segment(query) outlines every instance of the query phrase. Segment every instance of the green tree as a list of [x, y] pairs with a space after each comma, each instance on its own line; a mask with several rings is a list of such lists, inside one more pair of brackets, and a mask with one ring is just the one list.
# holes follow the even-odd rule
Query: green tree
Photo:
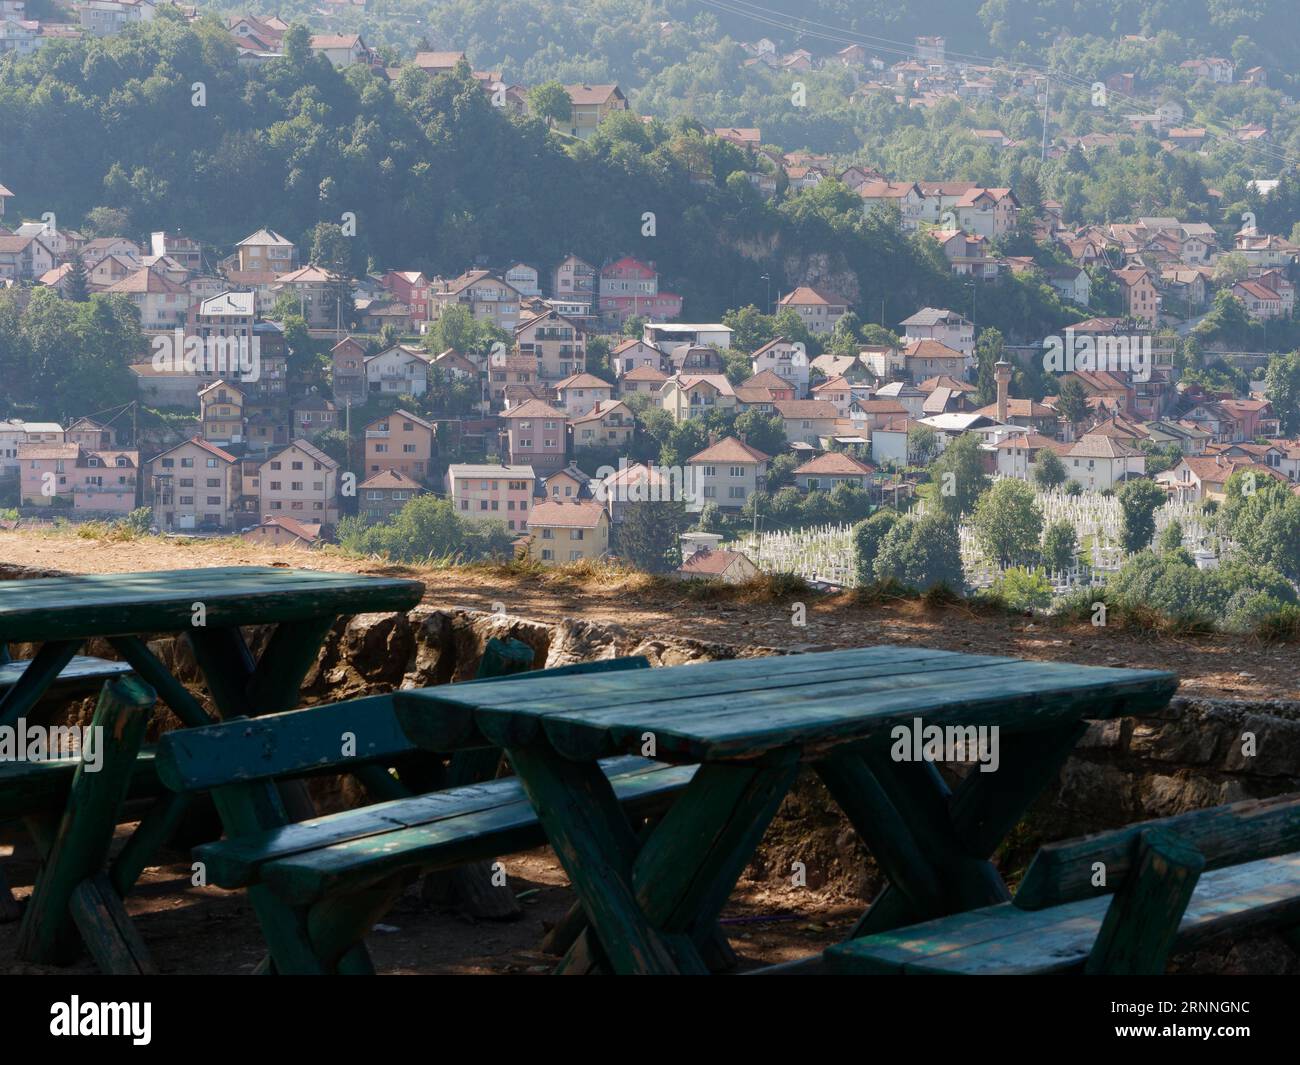
[[943, 452], [928, 468], [933, 485], [935, 501], [944, 513], [954, 519], [973, 510], [978, 499], [988, 486], [989, 478], [983, 468], [983, 457], [978, 436], [968, 433], [960, 436], [949, 443]]
[[1289, 354], [1273, 356], [1269, 360], [1265, 378], [1266, 385], [1265, 393], [1279, 420], [1283, 433], [1290, 436], [1300, 431], [1300, 351], [1294, 351]]
[[1122, 486], [1118, 494], [1122, 515], [1120, 539], [1124, 550], [1131, 553], [1141, 551], [1150, 545], [1155, 531], [1154, 511], [1166, 502], [1166, 495], [1163, 489], [1152, 480], [1143, 478], [1129, 481]]
[[964, 588], [958, 529], [955, 520], [942, 514], [932, 514], [921, 517], [907, 517], [894, 526], [883, 539], [875, 560], [874, 573], [877, 580], [893, 580], [921, 592], [941, 585], [960, 593]]
[[84, 262], [80, 252], [75, 252], [70, 261], [70, 267], [67, 275], [66, 298], [73, 302], [84, 303], [89, 299], [88, 277]]
[[1075, 553], [1077, 549], [1077, 536], [1073, 524], [1067, 520], [1062, 519], [1049, 526], [1043, 536], [1042, 553], [1045, 564], [1051, 569], [1057, 571], [1067, 570], [1073, 565]]
[[881, 545], [886, 537], [898, 522], [904, 519], [895, 510], [883, 509], [854, 526], [853, 532], [857, 583], [861, 586], [869, 585], [875, 578], [875, 563]]
[[1062, 484], [1067, 480], [1068, 474], [1062, 461], [1055, 451], [1047, 447], [1043, 447], [1039, 452], [1033, 467], [1032, 473], [1034, 484], [1044, 490], [1049, 490]]
[[1067, 376], [1061, 380], [1056, 406], [1059, 416], [1071, 425], [1076, 425], [1087, 419], [1088, 411], [1087, 396], [1082, 384], [1077, 377]]
[[916, 423], [908, 429], [907, 442], [908, 462], [914, 465], [928, 465], [933, 462], [939, 453], [939, 444], [938, 435], [932, 426]]
[[1037, 553], [1043, 524], [1043, 518], [1032, 490], [1026, 482], [1004, 477], [980, 497], [974, 509], [973, 526], [978, 540], [985, 552], [1005, 566], [1031, 561]]
[[1183, 545], [1184, 531], [1180, 521], [1174, 520], [1168, 523], [1160, 534], [1158, 542], [1158, 550], [1161, 555], [1182, 549]]
[[563, 84], [553, 79], [534, 86], [528, 92], [529, 112], [534, 116], [555, 125], [565, 125], [570, 123], [572, 115], [572, 101]]
[[784, 451], [786, 444], [785, 422], [778, 414], [766, 414], [755, 407], [744, 411], [736, 417], [734, 424], [734, 432], [744, 442], [769, 456], [775, 456]]
[[684, 504], [676, 501], [641, 501], [628, 504], [623, 513], [623, 520], [618, 530], [618, 550], [620, 555], [638, 569], [648, 573], [659, 574], [671, 572], [681, 564], [680, 543], [679, 538], [687, 523]]

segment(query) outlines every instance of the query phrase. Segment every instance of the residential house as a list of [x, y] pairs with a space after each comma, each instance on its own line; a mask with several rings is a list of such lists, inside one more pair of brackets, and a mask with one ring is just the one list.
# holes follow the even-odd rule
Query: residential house
[[331, 384], [336, 401], [344, 405], [364, 403], [367, 393], [366, 346], [349, 335], [334, 345], [330, 350], [331, 366]]
[[241, 485], [237, 457], [197, 436], [161, 452], [146, 464], [145, 502], [153, 509], [156, 523], [165, 531], [227, 530], [233, 527], [234, 508]]
[[841, 416], [834, 403], [819, 399], [778, 401], [773, 404], [776, 413], [783, 419], [786, 438], [788, 442], [803, 442], [819, 447], [822, 438], [828, 438], [834, 435]]
[[658, 394], [659, 405], [670, 413], [676, 422], [704, 416], [715, 410], [729, 410], [735, 408], [737, 400], [733, 386], [723, 374], [675, 374], [662, 385]]
[[1232, 286], [1231, 293], [1243, 302], [1249, 315], [1254, 319], [1265, 320], [1282, 317], [1284, 313], [1282, 297], [1274, 290], [1256, 280], [1242, 280]]
[[405, 507], [410, 500], [424, 491], [422, 485], [412, 478], [396, 470], [389, 468], [369, 476], [357, 486], [359, 505], [359, 514], [370, 522], [387, 522]]
[[327, 34], [312, 36], [310, 40], [311, 50], [317, 55], [323, 55], [337, 69], [342, 69], [359, 64], [369, 64], [372, 54], [359, 34]]
[[199, 390], [198, 394], [200, 409], [201, 435], [205, 441], [218, 445], [240, 444], [245, 440], [244, 423], [245, 394], [237, 384], [219, 379]]
[[514, 465], [530, 465], [539, 473], [543, 475], [562, 468], [567, 464], [568, 414], [540, 400], [531, 399], [504, 412], [500, 417], [507, 423], [509, 464]]
[[277, 547], [286, 546], [313, 547], [322, 542], [320, 522], [300, 521], [288, 515], [267, 516], [257, 525], [241, 533], [242, 539], [264, 546]]
[[599, 273], [599, 307], [602, 318], [609, 325], [620, 329], [627, 319], [634, 316], [659, 320], [672, 319], [681, 315], [682, 297], [672, 293], [661, 293], [654, 263], [646, 263], [631, 257], [623, 257], [602, 267]]
[[344, 320], [343, 305], [352, 301], [350, 281], [319, 266], [308, 265], [276, 277], [272, 290], [275, 295], [287, 294], [297, 301], [301, 315], [311, 329], [337, 329]]
[[540, 379], [549, 382], [560, 382], [584, 371], [586, 364], [586, 333], [578, 324], [549, 308], [543, 312], [525, 317], [514, 330], [515, 341], [521, 354], [534, 357]]
[[576, 466], [572, 464], [546, 478], [543, 487], [543, 494], [548, 498], [567, 500], [593, 498], [591, 487], [592, 478]]
[[663, 385], [669, 380], [668, 376], [654, 366], [644, 365], [627, 370], [619, 376], [617, 391], [620, 397], [626, 397], [635, 394], [646, 394], [652, 397], [657, 396]]
[[628, 103], [624, 95], [616, 84], [596, 85], [577, 84], [564, 86], [571, 103], [569, 120], [564, 125], [570, 135], [586, 140], [593, 136], [600, 124], [610, 113], [628, 110]]
[[445, 490], [459, 516], [473, 521], [503, 521], [511, 531], [527, 532], [537, 481], [537, 474], [531, 465], [491, 465], [451, 464], [445, 476]]
[[727, 437], [692, 456], [686, 461], [688, 485], [686, 510], [696, 514], [709, 503], [715, 503], [724, 510], [735, 511], [741, 509], [752, 494], [765, 486], [769, 456], [734, 437]]
[[864, 182], [855, 189], [863, 202], [865, 216], [879, 209], [896, 213], [903, 230], [915, 230], [922, 216], [924, 199], [919, 186], [914, 182], [909, 183], [879, 180]]
[[664, 359], [663, 353], [655, 346], [637, 338], [626, 338], [610, 351], [609, 358], [611, 371], [619, 378], [637, 367], [651, 367], [657, 370], [662, 370]]
[[[925, 307], [902, 321], [903, 337], [904, 341], [933, 340], [960, 353], [973, 363], [975, 344], [974, 323], [959, 313], [946, 309]], [[948, 373], [948, 370], [939, 370], [935, 373]]]
[[860, 488], [867, 488], [876, 472], [872, 467], [843, 452], [827, 452], [804, 463], [794, 471], [795, 483], [799, 489], [806, 492], [815, 490], [828, 491], [841, 483]]
[[565, 299], [586, 305], [590, 308], [595, 306], [598, 295], [597, 271], [593, 265], [574, 255], [568, 255], [560, 262], [553, 272], [551, 286], [551, 295], [558, 299]]
[[1261, 483], [1267, 476], [1285, 480], [1276, 470], [1257, 464], [1251, 456], [1236, 456], [1219, 453], [1199, 456], [1184, 456], [1178, 465], [1155, 476], [1155, 480], [1167, 490], [1173, 499], [1182, 502], [1204, 502], [1208, 500], [1221, 503], [1225, 500], [1228, 481], [1234, 473], [1243, 470], [1252, 470], [1256, 472]]
[[56, 258], [54, 254], [39, 237], [30, 235], [22, 236], [0, 232], [0, 281], [34, 281], [54, 269]]
[[228, 268], [244, 273], [273, 274], [277, 276], [290, 273], [298, 267], [298, 250], [294, 242], [273, 230], [262, 228], [237, 243]]
[[969, 358], [960, 351], [953, 348], [936, 339], [913, 339], [904, 344], [902, 351], [905, 362], [905, 373], [909, 382], [916, 383], [937, 375], [957, 377], [965, 376]]
[[476, 320], [489, 322], [508, 333], [513, 333], [519, 323], [521, 294], [504, 280], [483, 269], [474, 269], [450, 280], [435, 278], [430, 291], [430, 316], [436, 320], [448, 306], [456, 305], [465, 306]]
[[427, 354], [415, 348], [399, 344], [373, 355], [364, 357], [363, 361], [368, 394], [373, 395], [378, 394], [396, 397], [404, 394], [414, 396], [424, 395], [428, 387], [429, 362]]
[[339, 463], [304, 439], [294, 441], [281, 451], [272, 454], [259, 468], [260, 510], [263, 517], [287, 515], [301, 521], [318, 522], [327, 527], [335, 526], [339, 519], [337, 478]]
[[674, 575], [681, 580], [711, 580], [729, 584], [740, 584], [757, 577], [760, 572], [757, 567], [744, 553], [704, 546], [684, 556], [682, 564], [675, 570]]
[[590, 410], [574, 416], [572, 420], [573, 440], [575, 448], [596, 446], [625, 448], [631, 445], [635, 427], [635, 419], [630, 408], [624, 402], [606, 399], [599, 402]]
[[593, 375], [585, 373], [577, 373], [558, 382], [554, 387], [558, 405], [572, 418], [585, 414], [611, 399], [613, 388], [609, 383]]
[[75, 442], [57, 443], [28, 443], [17, 445], [17, 460], [19, 467], [19, 496], [24, 506], [70, 507], [75, 513], [123, 517], [137, 507], [138, 494], [139, 452], [132, 450], [115, 450], [88, 449]]
[[290, 410], [292, 437], [310, 439], [319, 433], [340, 428], [341, 424], [335, 403], [327, 397], [315, 392], [293, 399]]
[[1085, 433], [1073, 444], [1063, 445], [1058, 452], [1069, 478], [1088, 490], [1100, 491], [1117, 488], [1126, 481], [1145, 474], [1145, 454], [1109, 436]]
[[162, 274], [149, 267], [142, 267], [121, 280], [106, 287], [103, 292], [108, 295], [123, 294], [139, 309], [142, 329], [147, 332], [169, 332], [187, 324], [190, 301], [187, 287], [169, 280]]
[[536, 267], [520, 262], [516, 262], [507, 269], [503, 275], [505, 281], [525, 298], [539, 298], [542, 294], [540, 285], [539, 272]]
[[1127, 316], [1139, 322], [1155, 323], [1158, 319], [1160, 307], [1160, 297], [1150, 270], [1143, 266], [1130, 266], [1123, 269], [1113, 271], [1113, 275], [1120, 284]]
[[546, 500], [535, 505], [530, 514], [528, 552], [532, 559], [548, 564], [597, 560], [608, 553], [610, 520], [605, 507], [592, 500]]
[[411, 320], [416, 323], [426, 322], [430, 317], [430, 281], [420, 271], [389, 271], [383, 275], [380, 283], [398, 302], [408, 308]]
[[400, 409], [387, 415], [381, 416], [366, 426], [364, 433], [366, 475], [372, 476], [391, 468], [416, 481], [425, 482], [431, 471], [431, 461], [436, 449], [436, 425], [416, 415]]
[[538, 380], [539, 363], [537, 357], [531, 354], [507, 356], [502, 360], [492, 362], [488, 372], [488, 385], [491, 404], [496, 407], [513, 406], [522, 401], [517, 398], [522, 395], [525, 399], [553, 395], [553, 390], [539, 385]]
[[642, 340], [665, 351], [682, 345], [715, 347], [725, 350], [730, 348], [733, 329], [721, 323], [670, 323], [650, 321], [643, 326]]
[[794, 391], [794, 395], [787, 398], [802, 398], [807, 394], [810, 376], [809, 360], [803, 345], [790, 342], [779, 335], [755, 351], [751, 357], [752, 373], [756, 376], [769, 372], [787, 382]]

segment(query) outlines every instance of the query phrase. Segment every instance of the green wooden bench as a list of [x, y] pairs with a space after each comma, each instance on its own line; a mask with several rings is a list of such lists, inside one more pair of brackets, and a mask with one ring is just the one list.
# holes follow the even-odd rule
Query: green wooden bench
[[[195, 848], [208, 882], [227, 889], [247, 888], [271, 954], [261, 970], [285, 973], [374, 972], [362, 939], [409, 884], [421, 875], [544, 845], [545, 835], [517, 778], [492, 779], [501, 755], [498, 748], [459, 751], [452, 758], [447, 778], [457, 786], [416, 794], [384, 767], [430, 756], [414, 747], [397, 724], [390, 696], [379, 696], [168, 733], [160, 742], [156, 759], [159, 778], [176, 793], [211, 792], [226, 827], [226, 839]], [[323, 770], [355, 772], [376, 797], [392, 796], [373, 805], [290, 824], [272, 783]], [[649, 816], [663, 809], [694, 774], [694, 767], [672, 767], [636, 757], [610, 758], [602, 766], [619, 800], [636, 816]], [[485, 659], [496, 658], [495, 677], [477, 679], [455, 687], [511, 681], [531, 665], [532, 651], [516, 641], [491, 641]], [[558, 676], [649, 668], [644, 657], [581, 664], [528, 674]], [[341, 754], [346, 736], [352, 736], [355, 747]]]
[[[79, 761], [77, 757], [64, 757], [41, 763], [0, 761], [0, 821], [50, 811], [44, 804], [47, 797], [52, 797], [55, 809], [61, 808]], [[132, 667], [128, 663], [75, 654], [59, 671], [44, 693], [43, 702], [64, 700], [95, 694], [106, 680], [129, 673]], [[6, 644], [0, 640], [0, 697], [15, 687], [31, 665], [33, 660], [12, 659]], [[16, 920], [21, 912], [14, 899], [0, 864], [0, 923]]]
[[[74, 655], [58, 673], [47, 693], [48, 697], [65, 698], [93, 694], [99, 690], [105, 680], [130, 672], [132, 668], [129, 664], [90, 656]], [[0, 694], [14, 687], [28, 668], [32, 665], [32, 660], [12, 659], [6, 645], [0, 641]]]
[[1093, 974], [1161, 974], [1172, 951], [1190, 949], [1216, 936], [1276, 928], [1288, 931], [1300, 923], [1300, 796], [1290, 795], [1212, 808], [1045, 846], [1036, 854], [1013, 900], [845, 942], [825, 951], [826, 969], [841, 974], [1014, 974], [1078, 972]]

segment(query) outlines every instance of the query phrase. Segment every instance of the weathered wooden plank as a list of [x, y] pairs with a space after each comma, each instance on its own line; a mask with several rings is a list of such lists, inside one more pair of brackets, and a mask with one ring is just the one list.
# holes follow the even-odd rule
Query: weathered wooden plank
[[422, 749], [441, 753], [482, 745], [493, 745], [478, 730], [474, 722], [472, 699], [452, 702], [426, 696], [454, 689], [458, 692], [487, 683], [518, 682], [526, 680], [533, 685], [539, 677], [547, 680], [596, 673], [618, 673], [649, 668], [649, 662], [642, 655], [588, 662], [522, 674], [509, 674], [486, 681], [473, 680], [452, 686], [441, 685], [430, 688], [394, 692], [394, 703], [399, 725], [414, 744]]
[[[575, 712], [675, 702], [687, 703], [712, 696], [736, 700], [749, 693], [906, 672], [910, 669], [939, 668], [960, 664], [965, 656], [949, 652], [888, 646], [804, 655], [702, 663], [673, 669], [671, 683], [653, 684], [636, 675], [598, 677], [577, 686], [549, 670], [515, 679], [516, 687], [483, 692], [478, 684], [435, 687], [397, 693], [398, 714], [409, 713], [408, 733], [421, 726], [421, 704], [435, 704], [439, 711], [424, 710], [437, 723], [444, 720], [470, 722], [477, 710], [521, 711], [517, 721], [502, 714], [497, 733], [514, 742], [535, 742], [539, 733], [533, 719], [558, 711]], [[434, 747], [434, 741], [420, 737], [420, 746]], [[444, 718], [460, 709], [461, 717]], [[988, 662], [1007, 662], [1012, 660], [989, 658]]]
[[166, 785], [176, 791], [206, 790], [225, 783], [268, 779], [335, 767], [344, 768], [391, 759], [412, 749], [409, 741], [396, 722], [391, 695], [383, 694], [168, 733], [159, 740], [158, 771]]
[[[1099, 897], [1039, 910], [1023, 910], [1009, 904], [964, 913], [836, 945], [825, 952], [832, 973], [1040, 973], [1081, 971], [1101, 929], [1110, 900]], [[1245, 934], [1252, 929], [1289, 926], [1300, 919], [1300, 855], [1291, 854], [1208, 872], [1201, 876], [1180, 925], [1173, 949], [1186, 950], [1217, 935]]]
[[88, 774], [83, 763], [76, 771], [65, 810], [52, 846], [40, 872], [18, 933], [17, 954], [27, 960], [62, 965], [77, 954], [77, 934], [69, 913], [69, 901], [76, 885], [103, 871], [120, 807], [125, 797], [143, 736], [155, 700], [153, 692], [141, 681], [130, 675], [107, 681], [92, 720], [92, 734], [103, 744], [99, 770]]
[[[32, 762], [0, 762], [0, 819], [21, 817], [31, 813], [62, 811], [81, 758], [75, 755], [46, 761]], [[133, 767], [127, 799], [155, 797], [166, 792], [154, 769], [154, 750], [145, 747], [139, 754]]]
[[[97, 690], [104, 680], [132, 671], [129, 664], [91, 656], [74, 655], [56, 677], [51, 689], [62, 695], [81, 690]], [[16, 684], [31, 663], [31, 660], [19, 659], [0, 664], [0, 689], [7, 689]]]
[[1161, 975], [1164, 971], [1183, 916], [1205, 864], [1205, 858], [1194, 848], [1166, 829], [1145, 829], [1136, 840], [1134, 870], [1113, 897], [1085, 966], [1085, 973], [1111, 975]]
[[[918, 716], [928, 725], [999, 726], [1003, 734], [1061, 727], [1086, 715], [1103, 717], [1163, 706], [1176, 688], [1176, 678], [1158, 674], [1121, 681], [1045, 675], [1022, 668], [1011, 681], [1004, 674], [981, 681], [973, 678], [898, 690], [789, 700], [780, 693], [758, 693], [744, 698], [753, 708], [701, 713], [696, 717], [678, 711], [673, 718], [631, 706], [620, 720], [590, 726], [580, 716], [556, 712], [541, 719], [548, 741], [568, 757], [585, 757], [641, 750], [647, 732], [656, 737], [656, 756], [665, 760], [706, 761], [756, 757], [772, 749], [798, 745], [814, 755], [844, 743], [871, 739], [886, 746], [894, 725], [910, 725]], [[475, 717], [485, 734], [492, 738], [491, 710], [481, 709]]]
[[70, 895], [69, 906], [72, 919], [85, 945], [101, 972], [114, 975], [151, 975], [157, 972], [146, 948], [117, 894], [105, 874], [97, 874], [76, 885]]
[[[301, 847], [302, 836], [276, 841], [276, 848], [251, 857], [247, 843], [237, 840], [207, 845], [195, 853], [207, 860], [211, 877], [221, 886], [236, 886], [254, 877], [274, 886], [281, 896], [292, 902], [308, 902], [334, 891], [343, 891], [385, 878], [406, 867], [426, 872], [527, 849], [547, 842], [536, 816], [515, 779], [492, 781], [502, 797], [510, 800], [475, 806], [466, 803], [442, 817], [391, 830], [360, 833], [339, 831], [348, 837], [336, 843]], [[655, 810], [682, 790], [696, 771], [694, 767], [660, 767], [654, 770], [611, 776], [610, 781], [617, 800], [631, 811]], [[333, 815], [318, 820], [320, 828], [333, 829], [327, 822], [345, 815]]]
[[0, 641], [75, 639], [146, 632], [184, 631], [189, 628], [195, 602], [203, 603], [209, 626], [244, 625], [304, 620], [330, 615], [410, 610], [422, 599], [423, 585], [416, 581], [268, 567], [237, 567], [130, 574], [88, 574], [19, 582], [23, 588], [0, 587]]
[[1210, 870], [1300, 850], [1300, 796], [1285, 795], [1259, 800], [1251, 800], [1131, 825], [1113, 831], [1046, 845], [1034, 856], [1013, 901], [1023, 909], [1038, 909], [1097, 895], [1100, 891], [1092, 885], [1095, 863], [1102, 863], [1106, 871], [1106, 891], [1115, 891], [1133, 870], [1133, 844], [1143, 830], [1159, 828], [1176, 834], [1203, 855]]

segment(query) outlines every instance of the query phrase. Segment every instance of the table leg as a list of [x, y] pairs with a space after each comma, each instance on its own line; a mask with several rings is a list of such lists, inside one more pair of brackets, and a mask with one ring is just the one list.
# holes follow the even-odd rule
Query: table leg
[[1029, 807], [1057, 775], [1087, 727], [1082, 721], [1057, 728], [1002, 737], [999, 770], [990, 774], [972, 770], [951, 794], [932, 763], [894, 763], [884, 754], [834, 756], [817, 765], [818, 772], [890, 880], [850, 934], [851, 939], [1010, 899], [1010, 894], [989, 859]]
[[793, 753], [767, 766], [704, 765], [640, 847], [604, 773], [593, 763], [570, 762], [543, 748], [509, 750], [508, 754], [586, 911], [591, 926], [576, 941], [557, 972], [590, 971], [605, 964], [615, 973], [707, 972], [701, 951], [711, 951], [719, 914], [796, 775], [799, 763]]
[[[78, 887], [87, 880], [102, 875], [117, 820], [154, 702], [154, 694], [140, 680], [127, 676], [106, 683], [91, 724], [102, 745], [100, 770], [89, 773], [80, 765], [74, 777], [66, 809], [40, 871], [18, 933], [17, 954], [29, 961], [60, 964], [71, 961], [78, 951], [77, 918], [83, 911], [71, 906]], [[99, 935], [105, 929], [87, 927], [86, 935]]]
[[[334, 624], [334, 615], [277, 627], [259, 661], [254, 659], [238, 627], [195, 628], [186, 632], [205, 680], [223, 718], [244, 715], [253, 716], [293, 709], [299, 705], [302, 681], [318, 657], [323, 640]], [[285, 781], [277, 785], [290, 818], [295, 821], [309, 819], [317, 814], [303, 781]]]
[[583, 904], [615, 973], [677, 974], [679, 964], [664, 937], [651, 925], [637, 903], [631, 879], [638, 849], [636, 838], [606, 776], [595, 763], [567, 761], [547, 748], [514, 748], [507, 752], [545, 831]]

